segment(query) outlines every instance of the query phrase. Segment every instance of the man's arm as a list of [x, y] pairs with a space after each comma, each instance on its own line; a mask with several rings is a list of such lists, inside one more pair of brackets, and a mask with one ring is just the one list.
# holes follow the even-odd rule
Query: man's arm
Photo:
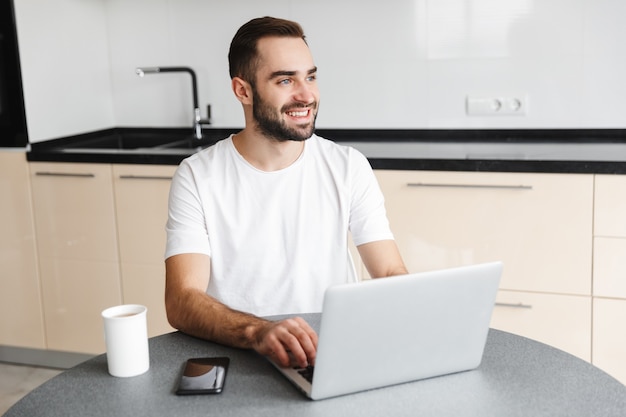
[[369, 273], [372, 278], [386, 277], [396, 275], [408, 274], [408, 272], [400, 254], [397, 246], [394, 240], [381, 240], [359, 245], [357, 248], [364, 264]]
[[290, 359], [290, 354], [296, 364], [303, 367], [314, 363], [317, 344], [317, 335], [303, 319], [297, 318], [274, 322], [262, 319], [252, 315], [231, 309], [206, 293], [210, 277], [210, 257], [203, 254], [180, 254], [166, 259], [166, 277], [165, 302], [168, 320], [173, 327], [185, 333], [198, 337], [234, 347], [252, 349], [263, 355], [272, 357], [276, 362], [284, 366], [294, 365]]

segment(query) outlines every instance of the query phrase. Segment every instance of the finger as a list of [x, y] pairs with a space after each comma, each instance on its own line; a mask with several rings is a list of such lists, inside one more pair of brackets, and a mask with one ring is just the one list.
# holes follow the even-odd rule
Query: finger
[[288, 325], [284, 323], [276, 323], [268, 331], [265, 335], [262, 342], [262, 346], [259, 350], [260, 353], [268, 356], [278, 364], [283, 367], [296, 366], [306, 366], [306, 356], [297, 339], [291, 332]]
[[274, 361], [278, 364], [283, 367], [288, 367], [292, 366], [292, 359], [290, 355], [284, 348], [280, 343], [276, 349], [272, 351], [271, 356]]
[[286, 320], [284, 324], [288, 332], [282, 340], [286, 348], [290, 353], [298, 366], [305, 367], [310, 364], [313, 365], [315, 361], [317, 340], [317, 335], [304, 320], [298, 318]]
[[315, 365], [315, 358], [317, 355], [317, 334], [306, 321], [299, 317], [296, 317], [294, 320], [298, 323], [299, 327], [294, 333], [298, 340], [306, 357], [307, 362], [311, 365]]
[[299, 318], [295, 318], [269, 324], [262, 333], [257, 350], [262, 354], [269, 356], [277, 363], [282, 366], [294, 366], [305, 367], [309, 364], [313, 365], [315, 361], [317, 341], [317, 335], [309, 325], [303, 320]]
[[317, 346], [318, 338], [316, 333], [305, 320], [300, 317], [295, 317], [294, 319], [299, 325], [309, 336], [313, 343], [316, 348]]
[[287, 351], [290, 358], [290, 365], [299, 367], [303, 368], [309, 365], [309, 362], [307, 354], [296, 337], [291, 334], [284, 339], [283, 340], [284, 346]]

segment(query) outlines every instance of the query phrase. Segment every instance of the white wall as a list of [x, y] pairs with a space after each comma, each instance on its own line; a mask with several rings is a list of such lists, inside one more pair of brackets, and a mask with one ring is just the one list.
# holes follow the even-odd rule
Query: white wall
[[15, 0], [18, 36], [29, 139], [33, 142], [115, 126], [114, 110], [111, 91], [110, 70], [104, 4], [101, 0]]
[[[243, 124], [240, 106], [230, 91], [226, 55], [231, 38], [242, 23], [256, 16], [271, 15], [298, 20], [304, 27], [319, 70], [322, 103], [318, 127], [331, 128], [626, 128], [626, 80], [626, 50], [620, 45], [626, 36], [626, 2], [617, 0], [319, 0], [310, 3], [296, 0], [242, 0], [231, 2], [208, 0], [66, 0], [51, 2], [42, 0], [16, 0], [25, 84], [29, 130], [32, 142], [53, 137], [65, 129], [66, 133], [93, 130], [107, 126], [185, 126], [191, 124], [191, 86], [187, 74], [162, 74], [137, 78], [134, 73], [135, 66], [189, 66], [197, 70], [201, 107], [211, 103], [215, 127], [237, 127]], [[526, 116], [467, 116], [465, 106], [467, 95], [482, 97], [521, 97], [527, 100]], [[59, 67], [32, 66], [42, 61], [41, 42], [45, 42], [46, 59]], [[63, 97], [66, 85], [74, 85], [71, 96]], [[46, 85], [52, 74], [62, 82]], [[48, 10], [39, 18], [42, 6]], [[109, 69], [111, 84], [106, 85]]]

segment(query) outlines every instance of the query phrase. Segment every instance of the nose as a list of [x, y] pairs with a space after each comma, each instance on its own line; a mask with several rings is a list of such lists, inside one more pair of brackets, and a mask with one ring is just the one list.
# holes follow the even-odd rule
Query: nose
[[301, 103], [309, 104], [313, 103], [317, 100], [318, 90], [317, 85], [307, 80], [299, 82], [294, 93], [294, 99]]

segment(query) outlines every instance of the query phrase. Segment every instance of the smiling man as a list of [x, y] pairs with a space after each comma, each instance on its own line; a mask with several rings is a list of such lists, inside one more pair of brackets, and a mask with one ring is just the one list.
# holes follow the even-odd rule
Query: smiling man
[[168, 319], [173, 327], [192, 335], [232, 346], [253, 349], [285, 365], [307, 366], [315, 361], [317, 336], [305, 321], [299, 318], [273, 322], [261, 316], [321, 311], [324, 290], [331, 285], [356, 281], [356, 276], [348, 248], [349, 233], [370, 275], [375, 278], [407, 273], [386, 219], [383, 197], [367, 159], [353, 148], [341, 146], [314, 134], [319, 102], [316, 67], [300, 24], [286, 20], [267, 17], [252, 20], [240, 28], [231, 42], [229, 61], [233, 93], [243, 106], [245, 129], [186, 159], [177, 170], [170, 192], [166, 256], [166, 306]]

